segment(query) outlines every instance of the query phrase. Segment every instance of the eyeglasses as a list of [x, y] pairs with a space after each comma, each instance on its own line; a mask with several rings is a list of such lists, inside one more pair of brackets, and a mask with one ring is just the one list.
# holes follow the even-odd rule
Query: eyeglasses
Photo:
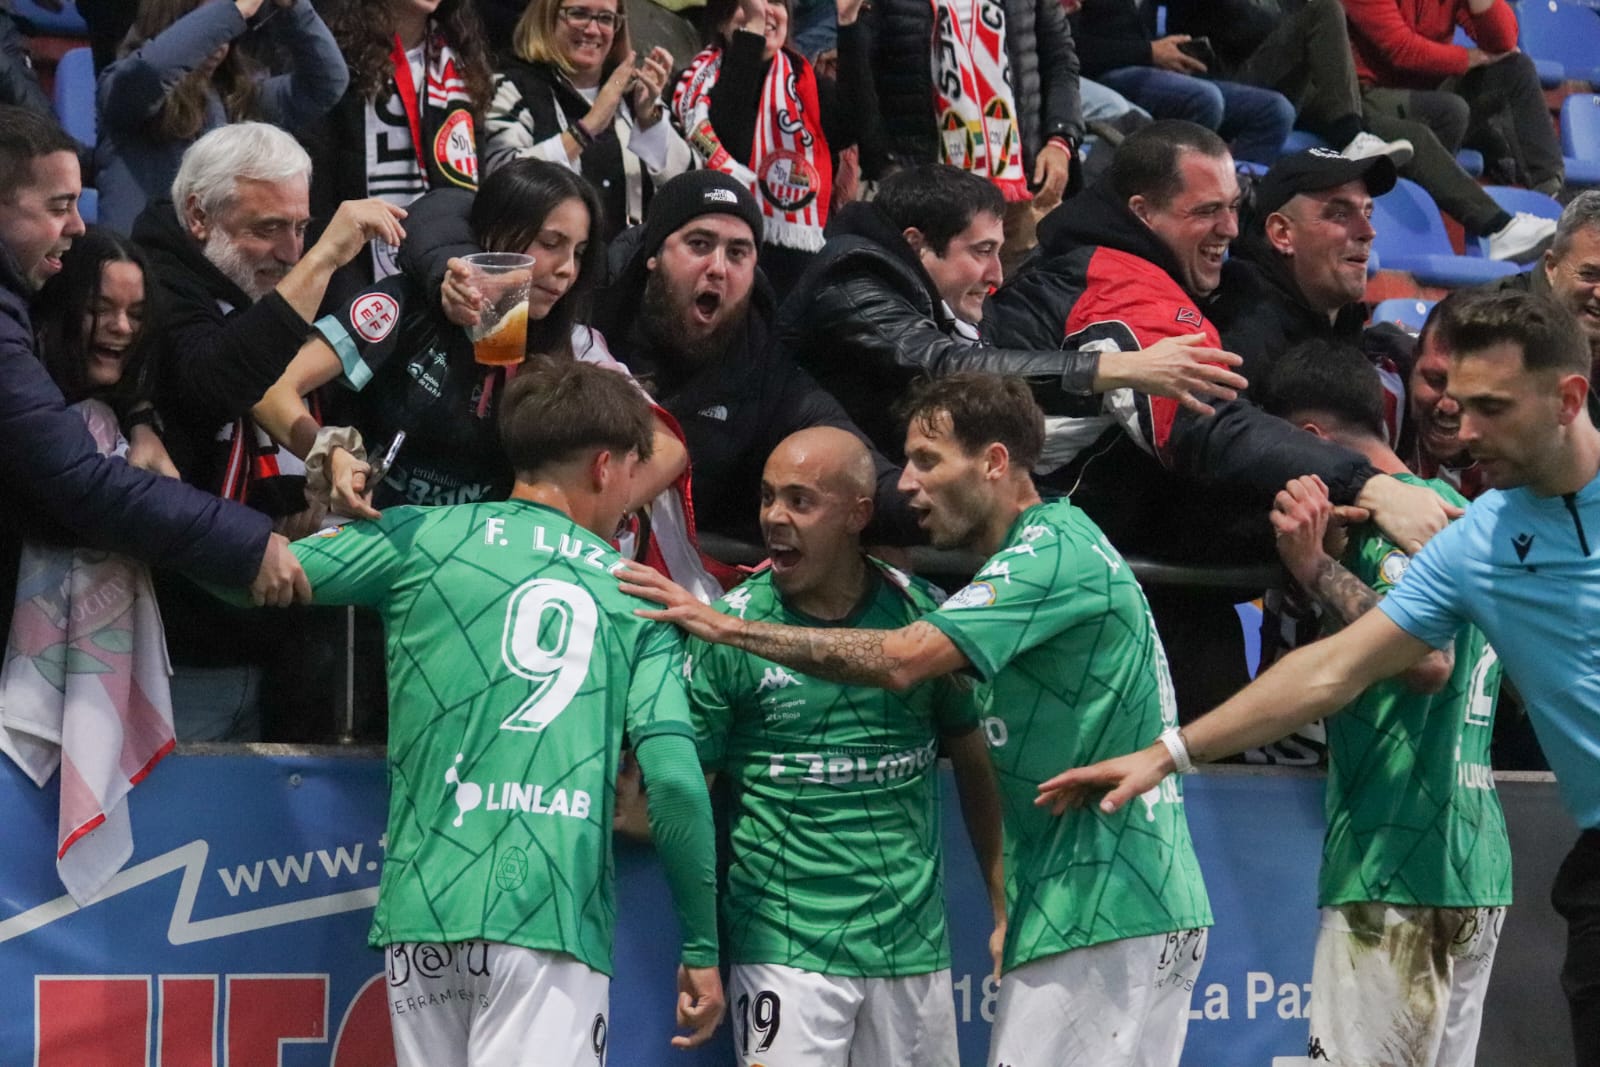
[[591, 9], [579, 6], [561, 7], [558, 12], [563, 21], [575, 28], [584, 28], [593, 23], [604, 29], [614, 30], [624, 22], [624, 16], [617, 12]]

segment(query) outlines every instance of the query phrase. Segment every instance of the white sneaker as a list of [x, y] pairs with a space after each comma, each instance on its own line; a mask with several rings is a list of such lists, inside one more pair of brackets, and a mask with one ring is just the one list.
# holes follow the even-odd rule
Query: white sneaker
[[1410, 161], [1414, 153], [1413, 145], [1409, 140], [1401, 139], [1386, 141], [1368, 132], [1361, 132], [1339, 153], [1345, 157], [1354, 160], [1370, 158], [1382, 155], [1388, 156], [1396, 167], [1403, 166]]
[[1522, 263], [1530, 261], [1543, 251], [1543, 245], [1553, 237], [1557, 224], [1556, 220], [1545, 218], [1525, 212], [1517, 212], [1508, 224], [1488, 236], [1490, 259]]

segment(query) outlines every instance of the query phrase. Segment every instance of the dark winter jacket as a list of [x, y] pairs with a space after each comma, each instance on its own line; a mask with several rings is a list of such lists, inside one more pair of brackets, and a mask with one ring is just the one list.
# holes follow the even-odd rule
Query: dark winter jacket
[[[758, 269], [745, 335], [716, 362], [690, 367], [646, 334], [637, 321], [647, 274], [638, 246], [643, 227], [627, 230], [609, 249], [608, 272], [588, 322], [604, 336], [613, 356], [624, 364], [683, 429], [691, 462], [693, 503], [698, 529], [756, 542], [760, 476], [769, 452], [788, 434], [813, 425], [836, 425], [871, 443], [835, 400], [781, 350], [776, 339], [774, 297]], [[435, 293], [444, 278], [447, 258], [477, 251], [467, 221], [472, 196], [463, 192], [437, 192], [414, 202], [397, 262], [403, 274], [424, 279], [426, 290]], [[908, 545], [923, 539], [897, 486], [899, 470], [873, 448], [878, 473], [877, 516], [867, 532], [869, 542]]]
[[888, 457], [903, 463], [903, 430], [893, 410], [916, 378], [971, 370], [1020, 375], [1028, 381], [1040, 406], [1049, 414], [1092, 415], [1098, 407], [1092, 388], [1099, 360], [1096, 352], [1009, 349], [983, 346], [961, 336], [934, 285], [898, 228], [873, 204], [856, 202], [845, 206], [829, 221], [827, 242], [779, 312], [779, 337], [787, 352], [842, 404], [849, 415]]
[[1135, 5], [1134, 0], [1084, 0], [1079, 11], [1071, 17], [1070, 23], [1082, 60], [1082, 75], [1093, 79], [1110, 70], [1153, 65], [1151, 43], [1155, 36], [1156, 2]]
[[744, 332], [718, 360], [693, 365], [651, 336], [638, 319], [647, 275], [638, 245], [643, 229], [629, 231], [611, 247], [612, 282], [600, 296], [592, 324], [606, 336], [614, 354], [649, 388], [656, 401], [677, 419], [685, 434], [693, 473], [693, 497], [699, 529], [759, 541], [756, 524], [761, 474], [769, 454], [787, 435], [812, 426], [835, 426], [856, 435], [869, 445], [877, 470], [876, 515], [866, 534], [869, 543], [908, 544], [922, 540], [904, 496], [898, 490], [899, 469], [879, 452], [838, 402], [783, 351], [776, 334], [776, 309], [773, 293], [758, 269]]
[[187, 481], [212, 490], [222, 484], [220, 465], [224, 454], [215, 441], [220, 428], [248, 413], [283, 373], [312, 329], [277, 291], [254, 302], [204, 256], [202, 247], [180, 223], [170, 199], [149, 204], [135, 223], [133, 237], [149, 254], [156, 283], [160, 286], [165, 326], [155, 357], [156, 400], [166, 422], [168, 448]]
[[[1169, 399], [1128, 392], [1125, 405], [1109, 404], [1102, 434], [1048, 481], [1073, 491], [1073, 497], [1122, 549], [1179, 561], [1242, 562], [1271, 553], [1266, 512], [1273, 495], [1291, 478], [1306, 474], [1321, 475], [1336, 503], [1349, 503], [1375, 471], [1358, 453], [1316, 438], [1264, 412], [1245, 399], [1218, 404], [1214, 416], [1198, 416]], [[1054, 211], [1040, 226], [1040, 256], [991, 300], [984, 332], [1002, 345], [1041, 347], [1059, 343], [1075, 349], [1097, 344], [1125, 351], [1146, 347], [1165, 337], [1202, 332], [1214, 347], [1221, 341], [1197, 298], [1178, 283], [1179, 267], [1169, 250], [1103, 182]]]
[[27, 308], [29, 290], [9, 252], [0, 246], [0, 489], [7, 499], [0, 511], [0, 632], [9, 632], [21, 542], [29, 538], [65, 541], [124, 553], [155, 565], [180, 568], [200, 579], [228, 585], [247, 585], [257, 574], [271, 528], [267, 518], [182, 484], [100, 454], [80, 414], [71, 411], [35, 353], [32, 327]]
[[1233, 252], [1223, 269], [1221, 286], [1205, 311], [1220, 332], [1224, 348], [1245, 359], [1239, 372], [1252, 383], [1261, 384], [1272, 361], [1297, 343], [1317, 339], [1344, 343], [1359, 348], [1367, 311], [1359, 300], [1343, 307], [1333, 320], [1309, 304], [1295, 282], [1287, 263], [1274, 252], [1235, 243]]
[[[880, 115], [881, 143], [891, 167], [940, 162], [940, 134], [934, 109], [933, 59], [934, 31], [933, 6], [926, 0], [875, 0], [863, 15], [871, 37], [871, 51]], [[1079, 54], [1058, 0], [999, 0], [1005, 13], [1006, 43], [1025, 170], [1031, 177], [1037, 153], [1052, 136], [1081, 140], [1084, 132], [1079, 95]], [[1077, 181], [1078, 167], [1072, 168], [1072, 181]]]

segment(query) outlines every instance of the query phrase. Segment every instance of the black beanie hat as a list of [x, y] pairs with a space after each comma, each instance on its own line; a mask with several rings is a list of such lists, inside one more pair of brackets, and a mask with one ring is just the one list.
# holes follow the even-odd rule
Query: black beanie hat
[[667, 237], [696, 217], [716, 213], [731, 215], [741, 219], [749, 225], [758, 246], [763, 235], [763, 217], [755, 198], [746, 186], [732, 177], [719, 171], [700, 169], [683, 173], [656, 189], [650, 201], [640, 251], [644, 258], [655, 255]]

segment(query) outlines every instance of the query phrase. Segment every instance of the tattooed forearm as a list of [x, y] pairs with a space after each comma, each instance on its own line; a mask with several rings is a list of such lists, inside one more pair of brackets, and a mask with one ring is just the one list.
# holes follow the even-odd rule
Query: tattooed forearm
[[916, 622], [902, 631], [787, 626], [747, 621], [736, 631], [732, 644], [767, 659], [790, 666], [816, 677], [840, 683], [889, 688], [902, 683], [908, 662], [907, 653], [917, 645], [905, 638], [923, 638], [940, 632], [926, 622]]
[[1333, 558], [1324, 558], [1319, 564], [1313, 581], [1307, 589], [1340, 626], [1348, 625], [1377, 605], [1381, 599], [1378, 594]]

